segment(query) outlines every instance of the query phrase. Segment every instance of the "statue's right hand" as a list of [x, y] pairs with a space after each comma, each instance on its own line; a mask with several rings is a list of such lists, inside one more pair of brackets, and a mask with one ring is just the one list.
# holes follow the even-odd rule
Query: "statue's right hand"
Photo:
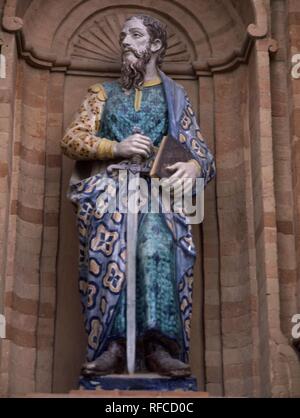
[[121, 142], [117, 142], [114, 146], [114, 156], [117, 158], [121, 157], [124, 158], [130, 158], [135, 155], [139, 155], [147, 159], [151, 155], [152, 143], [151, 139], [146, 136], [139, 134], [133, 134]]

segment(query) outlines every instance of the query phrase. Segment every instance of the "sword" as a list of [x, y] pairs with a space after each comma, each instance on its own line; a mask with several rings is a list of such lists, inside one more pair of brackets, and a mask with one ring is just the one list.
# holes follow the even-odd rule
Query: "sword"
[[[128, 207], [127, 214], [127, 263], [126, 267], [127, 285], [127, 304], [126, 321], [127, 325], [126, 329], [127, 347], [127, 368], [129, 374], [134, 374], [135, 370], [136, 348], [136, 252], [137, 246], [138, 224], [138, 215], [136, 205], [137, 196], [133, 196], [134, 207], [132, 212]], [[129, 170], [129, 182], [135, 181], [136, 186], [139, 187], [139, 174], [134, 174]]]
[[[149, 173], [150, 169], [142, 169], [142, 157], [138, 155], [134, 155], [130, 161], [112, 165], [108, 169], [109, 172], [116, 169], [121, 170], [127, 169], [128, 173], [128, 180], [136, 185], [135, 190], [132, 190], [133, 204], [131, 208], [127, 207], [127, 253], [126, 276], [127, 301], [126, 314], [126, 339], [127, 367], [128, 373], [132, 375], [135, 373], [136, 352], [136, 260], [138, 228], [138, 197], [137, 192], [139, 188], [139, 183], [140, 173], [145, 172]], [[141, 128], [135, 127], [132, 134], [142, 134]], [[129, 193], [128, 195], [128, 202], [129, 200]]]
[[[135, 373], [136, 352], [136, 256], [137, 248], [138, 226], [138, 196], [140, 172], [142, 171], [141, 165], [142, 163], [142, 158], [140, 155], [136, 155], [132, 158], [130, 167], [128, 171], [129, 175], [129, 184], [135, 184], [136, 188], [133, 192], [133, 207], [131, 208], [127, 207], [127, 306], [126, 319], [127, 325], [126, 329], [127, 347], [127, 365], [128, 373], [132, 375]], [[133, 133], [137, 134], [142, 132], [139, 127], [135, 127]], [[128, 194], [128, 201], [130, 196]]]

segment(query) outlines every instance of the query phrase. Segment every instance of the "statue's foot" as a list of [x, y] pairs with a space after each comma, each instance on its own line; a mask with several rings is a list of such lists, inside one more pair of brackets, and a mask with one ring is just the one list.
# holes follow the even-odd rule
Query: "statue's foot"
[[91, 362], [86, 362], [82, 367], [81, 372], [83, 376], [88, 377], [94, 377], [106, 375], [111, 374], [119, 374], [124, 372], [125, 368], [125, 362], [126, 356], [125, 345], [117, 341], [112, 341], [108, 347], [107, 351], [103, 352], [95, 361]]
[[152, 372], [157, 373], [163, 376], [174, 377], [189, 377], [191, 374], [191, 370], [189, 365], [177, 359], [173, 358], [167, 350], [162, 346], [158, 344], [152, 344], [150, 353], [146, 355], [145, 360], [147, 369]]

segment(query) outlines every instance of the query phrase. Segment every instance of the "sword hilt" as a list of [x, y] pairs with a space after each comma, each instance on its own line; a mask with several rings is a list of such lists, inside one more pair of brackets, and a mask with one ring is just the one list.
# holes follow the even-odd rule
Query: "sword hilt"
[[[130, 171], [135, 175], [138, 173], [149, 173], [150, 169], [146, 167], [142, 168], [143, 158], [141, 155], [136, 154], [132, 156], [130, 160], [127, 160], [118, 164], [113, 164], [109, 166], [108, 165], [107, 171], [110, 175], [114, 170], [126, 170]], [[143, 134], [142, 130], [138, 127], [134, 127], [133, 130], [133, 134], [139, 134], [143, 135]]]

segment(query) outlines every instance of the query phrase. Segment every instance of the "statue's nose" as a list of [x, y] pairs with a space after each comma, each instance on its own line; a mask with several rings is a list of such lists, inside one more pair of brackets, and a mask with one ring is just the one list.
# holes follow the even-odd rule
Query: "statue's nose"
[[122, 46], [123, 48], [130, 47], [130, 42], [128, 38], [128, 34], [127, 37], [126, 35], [122, 41]]
[[130, 45], [128, 42], [122, 42], [122, 46], [124, 50], [125, 49], [131, 46]]

